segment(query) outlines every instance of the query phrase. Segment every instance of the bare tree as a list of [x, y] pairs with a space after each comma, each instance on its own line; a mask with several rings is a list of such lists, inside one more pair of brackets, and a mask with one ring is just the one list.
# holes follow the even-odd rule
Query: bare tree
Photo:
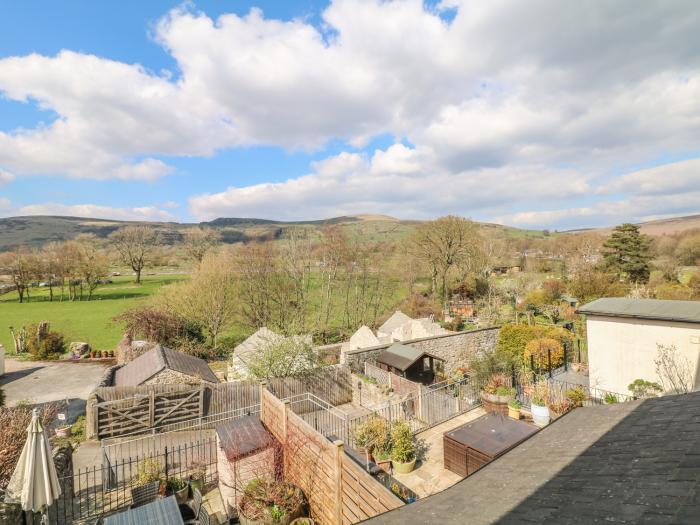
[[348, 244], [346, 236], [339, 225], [331, 225], [324, 228], [321, 239], [319, 268], [320, 294], [320, 304], [317, 319], [317, 324], [324, 340], [328, 337], [332, 312], [335, 304], [339, 273], [348, 256]]
[[656, 372], [666, 392], [681, 393], [687, 393], [691, 392], [693, 388], [691, 362], [684, 356], [679, 354], [675, 345], [667, 345], [657, 344], [657, 357], [654, 361], [656, 368]]
[[185, 231], [184, 235], [183, 244], [187, 256], [197, 263], [201, 262], [207, 252], [219, 244], [220, 240], [220, 234], [215, 230], [211, 228], [206, 228], [196, 227]]
[[460, 270], [464, 275], [476, 271], [483, 266], [482, 239], [475, 224], [471, 221], [461, 217], [453, 216], [446, 216], [420, 225], [417, 229], [412, 240], [417, 254], [430, 265], [431, 271], [432, 293], [437, 293], [444, 302], [449, 295], [448, 280], [450, 272], [454, 270]]
[[1, 254], [0, 265], [10, 276], [17, 292], [18, 296], [18, 302], [22, 303], [29, 300], [29, 293], [30, 287], [37, 273], [37, 258], [32, 252], [25, 248], [21, 248], [16, 251]]
[[144, 267], [149, 263], [149, 259], [158, 248], [160, 241], [160, 234], [153, 228], [148, 226], [138, 225], [124, 227], [110, 234], [109, 239], [113, 244], [119, 255], [123, 263], [128, 265], [135, 273], [136, 277], [136, 283], [141, 283], [141, 273]]

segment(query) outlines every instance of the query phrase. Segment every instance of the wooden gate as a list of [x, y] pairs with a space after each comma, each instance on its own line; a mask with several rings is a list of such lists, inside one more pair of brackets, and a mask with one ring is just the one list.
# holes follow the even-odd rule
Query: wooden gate
[[205, 416], [204, 395], [204, 387], [198, 387], [193, 389], [161, 392], [154, 389], [144, 393], [137, 393], [133, 396], [120, 399], [101, 401], [95, 404], [97, 437], [101, 439], [139, 432], [166, 425]]

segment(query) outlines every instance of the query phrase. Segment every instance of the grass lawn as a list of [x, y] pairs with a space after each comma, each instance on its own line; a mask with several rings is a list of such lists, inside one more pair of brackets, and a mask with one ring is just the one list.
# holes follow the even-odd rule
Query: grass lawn
[[186, 279], [186, 274], [144, 276], [140, 285], [134, 284], [132, 276], [113, 277], [113, 283], [99, 287], [95, 292], [92, 301], [60, 301], [55, 297], [53, 302], [48, 302], [48, 290], [44, 288], [32, 288], [30, 302], [21, 304], [17, 303], [17, 293], [11, 293], [0, 296], [0, 343], [4, 345], [7, 352], [14, 352], [14, 346], [9, 329], [10, 325], [17, 328], [42, 321], [49, 321], [52, 329], [60, 331], [65, 335], [67, 343], [74, 341], [84, 341], [89, 343], [96, 349], [113, 349], [122, 336], [122, 327], [112, 321], [113, 317], [141, 303], [161, 286]]

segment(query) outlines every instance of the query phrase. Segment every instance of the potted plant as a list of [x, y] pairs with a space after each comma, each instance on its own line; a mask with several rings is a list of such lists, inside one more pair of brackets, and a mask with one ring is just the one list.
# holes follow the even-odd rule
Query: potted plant
[[166, 492], [175, 495], [178, 504], [184, 504], [187, 502], [189, 494], [189, 484], [187, 480], [180, 478], [169, 478], [166, 483]]
[[491, 375], [481, 391], [481, 398], [485, 411], [499, 413], [505, 415], [508, 410], [508, 402], [515, 394], [515, 390], [508, 385], [509, 381], [507, 375], [498, 373]]
[[89, 357], [90, 359], [94, 359], [95, 357], [95, 351], [92, 351], [92, 349], [89, 353]]
[[101, 357], [106, 359], [108, 356], [108, 352], [106, 350], [102, 350], [101, 355]]
[[239, 520], [242, 525], [287, 525], [302, 514], [305, 501], [302, 491], [297, 487], [289, 483], [281, 482], [264, 477], [257, 477], [250, 481], [244, 489], [242, 498], [239, 504]]
[[516, 399], [513, 398], [508, 401], [508, 413], [509, 417], [518, 420], [520, 419], [520, 411], [522, 407], [521, 403]]
[[391, 430], [391, 456], [393, 471], [396, 473], [409, 473], [414, 469], [416, 461], [416, 446], [414, 442], [410, 426], [405, 420], [400, 420], [393, 423]]
[[141, 461], [138, 465], [136, 474], [132, 480], [132, 486], [142, 486], [157, 481], [162, 481], [163, 476], [162, 473], [162, 467], [159, 461], [151, 458]]
[[358, 452], [365, 454], [368, 460], [373, 460], [372, 452], [375, 447], [381, 447], [386, 444], [388, 432], [388, 426], [385, 419], [375, 414], [371, 414], [367, 419], [356, 427], [354, 434], [354, 440]]
[[391, 474], [391, 450], [388, 444], [383, 445], [385, 446], [378, 447], [374, 449], [373, 454], [374, 460], [377, 465], [386, 473]]
[[108, 357], [110, 358], [114, 358], [114, 350], [109, 350], [108, 353]]
[[549, 386], [545, 380], [541, 380], [533, 385], [531, 397], [531, 412], [534, 424], [541, 427], [548, 425], [550, 421], [550, 416], [548, 404], [549, 398]]
[[188, 466], [189, 476], [189, 484], [192, 488], [197, 490], [202, 491], [203, 484], [207, 469], [207, 464], [203, 461], [198, 459], [194, 459]]
[[574, 408], [572, 403], [569, 399], [565, 398], [558, 401], [554, 401], [549, 404], [550, 413], [555, 413], [558, 417], [562, 415]]

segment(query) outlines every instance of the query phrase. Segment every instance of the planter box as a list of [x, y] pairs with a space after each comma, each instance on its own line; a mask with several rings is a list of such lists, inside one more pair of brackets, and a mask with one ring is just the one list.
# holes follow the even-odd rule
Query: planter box
[[499, 396], [495, 394], [490, 394], [482, 391], [481, 393], [482, 405], [486, 412], [499, 414], [504, 416], [508, 416], [508, 401], [512, 398], [508, 396]]

